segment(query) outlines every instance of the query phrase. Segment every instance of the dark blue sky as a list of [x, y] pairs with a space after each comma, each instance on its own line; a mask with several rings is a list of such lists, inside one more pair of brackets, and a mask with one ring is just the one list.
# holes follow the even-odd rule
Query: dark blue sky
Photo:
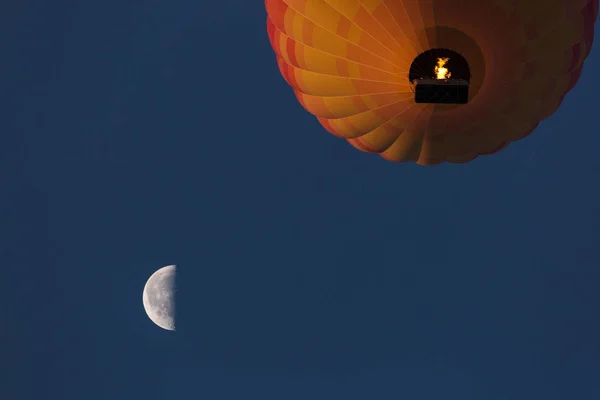
[[[277, 399], [552, 400], [600, 398], [600, 349], [598, 241], [600, 164], [597, 107], [600, 59], [597, 39], [580, 81], [556, 114], [529, 137], [494, 155], [463, 165], [428, 167], [393, 163], [359, 151], [328, 133], [299, 104], [279, 74], [266, 32], [262, 1], [69, 1], [19, 1], [2, 7], [0, 75], [2, 108], [0, 158], [1, 195], [0, 366], [1, 398], [10, 400], [191, 399]], [[141, 303], [142, 286], [153, 271], [172, 262], [179, 266], [178, 332], [163, 331], [147, 319]]]

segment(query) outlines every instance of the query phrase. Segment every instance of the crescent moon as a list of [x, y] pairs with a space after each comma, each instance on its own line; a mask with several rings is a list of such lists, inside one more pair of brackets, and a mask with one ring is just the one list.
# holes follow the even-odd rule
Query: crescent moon
[[170, 265], [162, 268], [153, 273], [148, 280], [145, 285], [142, 298], [144, 308], [150, 320], [163, 329], [171, 331], [175, 331], [175, 307], [176, 303], [175, 299], [176, 285], [176, 265]]

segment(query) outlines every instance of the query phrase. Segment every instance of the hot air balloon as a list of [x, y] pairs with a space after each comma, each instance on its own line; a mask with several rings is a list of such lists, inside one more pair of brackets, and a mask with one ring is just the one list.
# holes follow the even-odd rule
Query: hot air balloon
[[266, 0], [267, 30], [282, 76], [293, 89], [300, 104], [317, 118], [327, 131], [346, 140], [359, 150], [379, 154], [387, 160], [432, 165], [444, 162], [465, 163], [481, 155], [492, 154], [529, 135], [541, 121], [552, 115], [579, 79], [583, 64], [591, 49], [600, 0]]

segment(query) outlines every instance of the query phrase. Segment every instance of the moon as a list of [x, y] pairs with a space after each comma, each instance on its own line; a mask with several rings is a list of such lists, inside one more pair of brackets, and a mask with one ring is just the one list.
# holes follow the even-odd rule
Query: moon
[[175, 331], [175, 307], [176, 303], [175, 299], [176, 283], [176, 265], [169, 265], [158, 270], [152, 274], [146, 283], [143, 292], [143, 306], [150, 320], [163, 329], [171, 331]]

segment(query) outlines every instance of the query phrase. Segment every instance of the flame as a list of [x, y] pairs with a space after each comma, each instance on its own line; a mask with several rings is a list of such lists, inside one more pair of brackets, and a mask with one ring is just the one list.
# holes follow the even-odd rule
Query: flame
[[450, 59], [446, 57], [444, 58], [438, 58], [437, 60], [437, 64], [434, 69], [436, 76], [437, 79], [447, 79], [451, 77], [451, 73], [444, 66], [447, 62]]

